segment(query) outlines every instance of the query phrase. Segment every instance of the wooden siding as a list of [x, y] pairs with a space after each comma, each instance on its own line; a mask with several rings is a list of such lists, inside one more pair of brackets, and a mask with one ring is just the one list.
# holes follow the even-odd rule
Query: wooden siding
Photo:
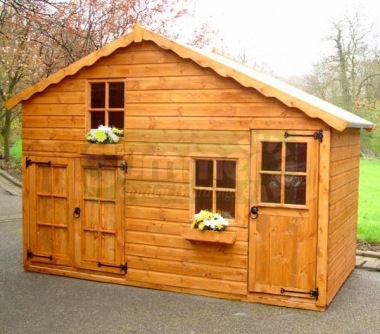
[[[125, 278], [130, 284], [191, 291], [212, 295], [247, 296], [248, 266], [248, 219], [249, 205], [250, 139], [252, 129], [283, 129], [314, 130], [327, 127], [319, 120], [309, 118], [297, 109], [288, 107], [273, 98], [266, 98], [252, 88], [245, 88], [231, 79], [221, 77], [211, 70], [200, 67], [191, 60], [182, 59], [170, 51], [164, 51], [151, 42], [143, 42], [121, 50], [55, 85], [48, 87], [44, 92], [33, 95], [23, 106], [23, 142], [24, 156], [61, 156], [77, 158], [84, 144], [85, 128], [86, 79], [127, 78], [125, 126], [126, 133], [123, 140], [128, 168], [125, 187], [125, 258], [128, 265], [128, 273]], [[231, 159], [238, 161], [238, 198], [236, 218], [228, 229], [237, 233], [234, 245], [189, 241], [181, 236], [182, 229], [189, 227], [193, 213], [191, 193], [193, 159], [197, 157]]]
[[119, 78], [127, 78], [126, 115], [125, 124], [126, 130], [193, 130], [248, 131], [253, 128], [262, 129], [276, 128], [299, 129], [314, 129], [321, 125], [320, 121], [310, 119], [297, 109], [288, 107], [273, 98], [266, 98], [252, 88], [244, 88], [232, 79], [220, 77], [211, 70], [199, 66], [192, 61], [180, 58], [172, 52], [163, 50], [150, 41], [139, 44], [131, 44], [128, 48], [117, 51], [109, 57], [102, 59], [92, 66], [81, 70], [75, 76], [67, 77], [58, 84], [49, 86], [43, 93], [37, 93], [23, 104], [23, 145], [26, 152], [40, 153], [45, 152], [60, 152], [68, 154], [74, 154], [80, 151], [85, 131], [86, 79]]
[[356, 129], [350, 129], [340, 133], [333, 130], [331, 144], [330, 185], [330, 195], [328, 237], [328, 262], [327, 303], [329, 304], [355, 266], [356, 254], [357, 223], [359, 172], [360, 146], [360, 130]]

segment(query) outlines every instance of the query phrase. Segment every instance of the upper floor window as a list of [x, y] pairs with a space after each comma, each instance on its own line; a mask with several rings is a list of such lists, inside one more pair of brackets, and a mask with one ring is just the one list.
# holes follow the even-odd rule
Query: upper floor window
[[92, 129], [96, 128], [100, 125], [102, 125], [124, 129], [125, 94], [125, 81], [98, 81], [89, 83], [89, 108], [88, 108], [90, 120], [90, 125]]
[[193, 188], [195, 199], [195, 211], [196, 213], [202, 210], [207, 210], [219, 213], [226, 219], [231, 219], [235, 218], [236, 197], [236, 161], [229, 160], [209, 159], [197, 159], [195, 162], [195, 180]]

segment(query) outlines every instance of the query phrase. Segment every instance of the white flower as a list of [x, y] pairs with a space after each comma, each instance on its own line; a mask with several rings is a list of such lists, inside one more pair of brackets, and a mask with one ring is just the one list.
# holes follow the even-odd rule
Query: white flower
[[119, 140], [119, 136], [123, 136], [123, 130], [106, 126], [101, 125], [96, 129], [91, 129], [86, 135], [86, 139], [88, 142], [95, 143], [109, 144], [110, 143], [117, 143]]

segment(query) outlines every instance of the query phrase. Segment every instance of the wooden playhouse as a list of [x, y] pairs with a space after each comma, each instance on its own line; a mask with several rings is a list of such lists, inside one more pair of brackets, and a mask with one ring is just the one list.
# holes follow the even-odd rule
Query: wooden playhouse
[[[360, 140], [360, 128], [373, 129], [372, 123], [278, 81], [267, 77], [221, 56], [182, 45], [136, 25], [132, 32], [49, 77], [6, 101], [8, 110], [22, 102], [23, 170], [23, 262], [26, 270], [128, 285], [323, 311], [333, 299], [355, 266]], [[190, 229], [194, 214], [203, 209], [221, 213], [229, 222], [228, 228], [221, 232]], [[125, 133], [118, 144], [92, 144], [85, 141], [85, 133], [101, 124], [123, 128]]]

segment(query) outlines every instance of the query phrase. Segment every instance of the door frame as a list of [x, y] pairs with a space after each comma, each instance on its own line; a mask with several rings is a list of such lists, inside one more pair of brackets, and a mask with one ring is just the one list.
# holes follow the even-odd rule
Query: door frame
[[[316, 254], [315, 277], [315, 283], [319, 290], [319, 296], [315, 303], [318, 306], [326, 306], [327, 280], [327, 275], [328, 269], [327, 265], [328, 235], [329, 200], [330, 158], [330, 145], [331, 135], [329, 127], [321, 130], [294, 130], [288, 131], [294, 134], [312, 134], [318, 131], [323, 131], [323, 138], [319, 144], [319, 163], [317, 167], [318, 171], [317, 191], [319, 193], [316, 211], [317, 216], [316, 229]], [[257, 155], [256, 149], [254, 145], [254, 135], [258, 132], [264, 132], [269, 135], [272, 133], [277, 135], [280, 131], [284, 133], [287, 129], [272, 130], [264, 129], [251, 129], [251, 170], [250, 174], [251, 180], [250, 185], [250, 207], [255, 204], [256, 198], [255, 191], [257, 183], [257, 176], [256, 169], [257, 164], [255, 155]], [[251, 247], [254, 247], [255, 240], [249, 239], [249, 250], [248, 257], [253, 256], [254, 252]], [[250, 268], [251, 260], [249, 257], [248, 262], [249, 278], [253, 269], [254, 268]], [[252, 219], [249, 219], [249, 235], [251, 236], [251, 229]], [[256, 293], [253, 291], [249, 291], [249, 286], [250, 282], [249, 279], [247, 287], [249, 293]]]
[[[24, 182], [23, 189], [23, 214], [24, 230], [23, 234], [24, 242], [24, 263], [31, 264], [40, 263], [66, 266], [70, 266], [74, 265], [74, 239], [75, 229], [71, 217], [71, 209], [74, 204], [74, 184], [71, 179], [74, 179], [74, 163], [73, 159], [69, 158], [34, 155], [23, 156], [26, 162], [23, 171], [23, 178]], [[54, 168], [66, 168], [66, 182], [58, 192], [54, 191], [53, 183], [50, 190], [52, 198], [67, 198], [66, 218], [67, 224], [67, 258], [65, 259], [54, 253], [48, 254], [39, 254], [38, 250], [37, 229], [38, 222], [37, 205], [38, 200], [37, 185], [38, 179], [36, 174], [40, 167], [50, 168], [50, 173], [54, 173]], [[62, 196], [59, 191], [64, 191], [66, 197]], [[53, 182], [53, 174], [50, 174], [51, 180]], [[53, 229], [56, 224], [52, 224]]]
[[116, 257], [114, 265], [109, 263], [101, 263], [100, 258], [97, 263], [90, 261], [86, 261], [83, 257], [83, 242], [84, 238], [83, 233], [85, 221], [85, 209], [84, 205], [85, 199], [85, 195], [84, 182], [85, 184], [84, 173], [85, 165], [95, 170], [99, 169], [110, 170], [120, 168], [120, 165], [126, 161], [118, 157], [92, 156], [90, 157], [81, 157], [75, 160], [75, 177], [76, 181], [75, 190], [75, 206], [80, 208], [81, 212], [80, 217], [74, 218], [75, 228], [75, 267], [83, 269], [94, 270], [99, 272], [119, 274], [123, 274], [126, 272], [125, 259], [125, 252], [124, 207], [125, 176], [120, 174], [126, 172], [121, 170], [115, 170], [116, 176], [116, 181], [122, 181], [115, 190], [115, 204], [117, 207], [117, 213], [115, 213], [115, 219], [120, 221], [115, 221], [115, 253]]

